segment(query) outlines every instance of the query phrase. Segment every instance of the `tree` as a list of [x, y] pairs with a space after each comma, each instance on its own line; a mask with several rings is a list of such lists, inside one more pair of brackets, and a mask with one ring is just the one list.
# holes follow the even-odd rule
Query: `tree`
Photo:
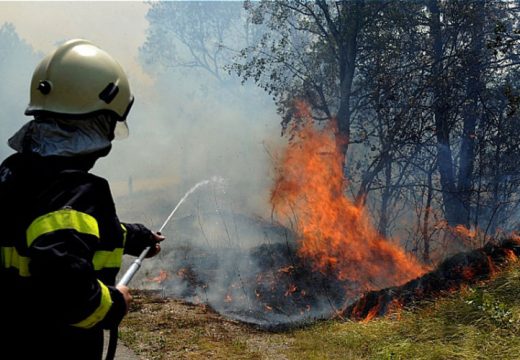
[[[517, 191], [508, 186], [498, 186], [500, 195], [489, 195], [482, 184], [491, 182], [486, 154], [497, 148], [496, 133], [504, 135], [506, 144], [516, 144], [515, 135], [496, 120], [505, 118], [503, 96], [496, 96], [506, 87], [502, 80], [518, 66], [518, 33], [514, 31], [518, 20], [518, 7], [498, 1], [460, 1], [426, 0], [422, 2], [368, 2], [352, 0], [343, 2], [265, 1], [250, 7], [250, 18], [270, 29], [257, 44], [244, 49], [232, 68], [244, 79], [252, 79], [262, 88], [273, 96], [283, 117], [283, 129], [298, 125], [293, 117], [293, 98], [304, 99], [312, 108], [316, 122], [338, 120], [337, 138], [347, 155], [346, 174], [357, 189], [353, 197], [362, 202], [370, 198], [369, 193], [374, 192], [373, 200], [379, 203], [379, 230], [385, 234], [389, 226], [390, 203], [398, 207], [398, 202], [420, 201], [422, 220], [418, 223], [425, 242], [433, 206], [440, 206], [449, 225], [476, 226], [490, 216], [491, 198], [501, 198], [500, 204], [507, 203]], [[420, 188], [428, 189], [420, 199], [411, 194]], [[499, 157], [502, 165], [503, 152]]]
[[39, 59], [38, 55], [34, 49], [19, 37], [13, 24], [9, 23], [5, 23], [0, 28], [0, 77], [2, 80], [0, 83], [0, 107], [2, 110], [2, 125], [0, 132], [0, 136], [3, 140], [0, 149], [0, 154], [3, 159], [11, 150], [7, 149], [6, 141], [23, 123], [24, 118], [23, 113], [29, 101], [29, 89], [32, 73]]
[[231, 69], [245, 80], [252, 78], [257, 84], [273, 96], [278, 105], [278, 109], [283, 118], [282, 127], [286, 130], [290, 123], [298, 120], [293, 117], [295, 110], [295, 99], [305, 100], [312, 108], [316, 121], [337, 121], [337, 145], [345, 156], [351, 141], [352, 114], [355, 109], [352, 99], [357, 90], [355, 86], [355, 76], [358, 65], [364, 55], [360, 52], [363, 33], [370, 23], [373, 17], [387, 5], [383, 2], [367, 2], [359, 0], [338, 2], [292, 0], [294, 1], [262, 1], [257, 6], [250, 5], [251, 17], [255, 23], [263, 23], [268, 30], [258, 43], [242, 50], [239, 58]]
[[[517, 11], [506, 4], [496, 1], [476, 1], [472, 2], [428, 0], [427, 5], [429, 16], [428, 23], [431, 46], [431, 70], [430, 85], [438, 152], [437, 161], [446, 219], [451, 226], [461, 224], [468, 228], [471, 224], [470, 219], [475, 210], [477, 197], [476, 184], [480, 182], [479, 169], [475, 169], [478, 146], [486, 146], [485, 136], [478, 136], [479, 132], [490, 127], [486, 123], [494, 108], [497, 99], [491, 96], [497, 79], [502, 78], [504, 74], [512, 70], [512, 60], [517, 57], [518, 46], [517, 39], [507, 43], [512, 50], [505, 56], [493, 56], [497, 45], [491, 45], [497, 36], [496, 27], [507, 23], [511, 26], [516, 23]], [[510, 138], [508, 142], [515, 142], [514, 138]]]
[[147, 18], [150, 24], [146, 41], [140, 50], [141, 58], [145, 65], [163, 68], [177, 68], [198, 69], [210, 74], [219, 81], [223, 80], [223, 67], [233, 54], [228, 49], [246, 45], [248, 33], [240, 27], [244, 24], [241, 20], [242, 8], [239, 3], [231, 2], [156, 2], [150, 4], [150, 8], [147, 14]]
[[419, 2], [350, 0], [341, 2], [292, 0], [278, 1], [244, 2], [248, 18], [237, 5], [192, 3], [152, 3], [149, 14], [150, 28], [146, 43], [141, 50], [142, 58], [156, 69], [198, 69], [212, 76], [220, 86], [233, 77], [225, 77], [221, 67], [232, 59], [233, 49], [243, 46], [227, 69], [245, 81], [250, 80], [272, 96], [282, 117], [282, 131], [289, 134], [300, 125], [295, 114], [295, 100], [304, 100], [310, 107], [317, 126], [332, 122], [337, 122], [336, 143], [344, 156], [341, 160], [354, 199], [372, 209], [381, 235], [391, 235], [397, 221], [414, 213], [413, 247], [429, 262], [433, 247], [433, 233], [443, 217], [451, 227], [461, 224], [468, 228], [483, 225], [491, 229], [498, 227], [497, 216], [511, 208], [518, 194], [517, 172], [509, 163], [519, 154], [515, 123], [518, 101], [516, 72], [520, 63], [518, 53], [518, 7], [501, 1], [424, 0]]

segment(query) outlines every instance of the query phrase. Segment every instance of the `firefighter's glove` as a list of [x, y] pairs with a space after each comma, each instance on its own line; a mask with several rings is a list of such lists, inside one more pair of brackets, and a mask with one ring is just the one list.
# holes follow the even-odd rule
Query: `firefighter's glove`
[[165, 238], [160, 232], [155, 232], [151, 231], [150, 240], [152, 243], [151, 248], [146, 257], [147, 258], [153, 257], [159, 253], [161, 249], [160, 242], [161, 242], [166, 239]]
[[125, 247], [125, 253], [130, 255], [139, 256], [146, 247], [151, 247], [151, 248], [147, 255], [148, 258], [156, 255], [160, 250], [160, 242], [166, 238], [162, 234], [153, 232], [142, 224], [123, 224], [127, 231], [127, 237]]

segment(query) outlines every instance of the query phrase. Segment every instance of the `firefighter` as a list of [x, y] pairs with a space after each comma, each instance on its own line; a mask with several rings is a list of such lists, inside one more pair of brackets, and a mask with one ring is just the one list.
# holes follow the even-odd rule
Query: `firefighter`
[[114, 286], [123, 253], [139, 255], [145, 247], [152, 246], [151, 257], [160, 251], [159, 242], [165, 238], [140, 224], [121, 223], [118, 219], [107, 180], [89, 173], [96, 160], [108, 154], [114, 137], [128, 135], [126, 120], [134, 99], [126, 76], [121, 67], [109, 54], [87, 40], [71, 40], [60, 46], [36, 67], [31, 81], [30, 102], [24, 114], [34, 117], [9, 139], [8, 144], [17, 152], [6, 159], [0, 167], [0, 247], [1, 254], [0, 279], [0, 359], [101, 359], [103, 350], [103, 329], [116, 327], [127, 312], [131, 296], [126, 286]]

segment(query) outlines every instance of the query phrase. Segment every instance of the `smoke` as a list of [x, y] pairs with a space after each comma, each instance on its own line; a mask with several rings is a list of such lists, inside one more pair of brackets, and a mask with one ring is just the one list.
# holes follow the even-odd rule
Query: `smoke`
[[[163, 231], [167, 238], [159, 257], [144, 261], [142, 269], [130, 285], [136, 287], [161, 289], [165, 295], [179, 297], [195, 302], [203, 302], [234, 318], [267, 324], [291, 321], [309, 316], [308, 302], [313, 304], [312, 314], [332, 311], [331, 302], [339, 305], [343, 299], [334, 299], [329, 288], [324, 296], [304, 289], [325, 281], [296, 259], [295, 236], [290, 230], [270, 220], [269, 192], [273, 181], [272, 158], [286, 142], [280, 135], [280, 120], [272, 100], [264, 91], [250, 84], [243, 85], [237, 77], [224, 75], [218, 79], [203, 71], [180, 69], [146, 73], [137, 60], [138, 47], [143, 43], [135, 44], [135, 38], [144, 40], [144, 36], [126, 23], [109, 24], [118, 29], [109, 42], [99, 37], [99, 28], [107, 29], [108, 22], [97, 26], [85, 26], [66, 32], [79, 22], [63, 23], [63, 32], [53, 30], [45, 40], [32, 38], [25, 20], [14, 16], [27, 41], [17, 38], [27, 53], [3, 52], [12, 65], [4, 69], [17, 69], [16, 89], [4, 84], [2, 93], [10, 94], [1, 100], [18, 104], [16, 109], [4, 114], [5, 118], [17, 119], [7, 135], [2, 133], [4, 140], [27, 120], [22, 114], [28, 99], [29, 80], [35, 65], [43, 55], [35, 55], [25, 62], [21, 61], [38, 48], [47, 51], [71, 36], [91, 39], [116, 57], [127, 71], [136, 101], [128, 119], [130, 137], [122, 141], [114, 141], [111, 153], [97, 162], [92, 172], [106, 178], [110, 182], [120, 221], [142, 223], [155, 230], [159, 228], [178, 202], [193, 185], [204, 180], [219, 179], [199, 188], [185, 200]], [[55, 23], [74, 12], [86, 14], [81, 8], [70, 5], [63, 7], [61, 15], [54, 16], [50, 3], [48, 8], [40, 4], [37, 8], [49, 15], [48, 23]], [[294, 269], [308, 274], [294, 284]], [[92, 4], [87, 12], [106, 11], [106, 7]], [[153, 281], [162, 271], [169, 275], [160, 284]], [[280, 299], [280, 312], [273, 303], [275, 298]], [[125, 257], [124, 270], [133, 258]], [[131, 12], [136, 22], [141, 23], [136, 14]], [[122, 2], [120, 10], [129, 5]], [[274, 291], [273, 284], [281, 285]]]
[[[164, 295], [180, 298], [196, 303], [206, 303], [222, 313], [232, 317], [232, 311], [243, 315], [251, 308], [262, 314], [265, 309], [258, 309], [254, 289], [257, 275], [264, 271], [255, 253], [260, 245], [289, 244], [294, 245], [294, 238], [286, 229], [265, 220], [270, 217], [269, 194], [272, 183], [272, 161], [270, 153], [275, 152], [284, 141], [279, 134], [279, 124], [272, 105], [263, 93], [253, 87], [241, 88], [238, 81], [232, 82], [226, 87], [198, 74], [188, 78], [169, 73], [158, 81], [153, 104], [145, 104], [135, 108], [136, 113], [129, 123], [132, 135], [140, 138], [131, 144], [115, 143], [112, 156], [124, 147], [133, 155], [125, 166], [123, 156], [118, 163], [131, 169], [133, 193], [128, 195], [128, 183], [125, 178], [120, 179], [120, 195], [116, 197], [120, 218], [141, 221], [156, 230], [187, 191], [201, 180], [219, 178], [199, 188], [186, 199], [162, 232], [168, 237], [158, 258], [147, 260], [131, 286], [161, 290]], [[154, 189], [145, 184], [157, 178], [165, 180], [163, 186]], [[165, 271], [169, 276], [159, 284], [150, 281]]]
[[[270, 151], [275, 151], [283, 141], [279, 134], [279, 127], [274, 107], [258, 89], [250, 88], [239, 96], [230, 93], [228, 89], [212, 84], [208, 86], [212, 79], [196, 74], [192, 77], [166, 73], [156, 84], [153, 95], [136, 93], [136, 102], [128, 120], [131, 136], [123, 141], [115, 141], [110, 155], [98, 162], [96, 170], [110, 179], [117, 202], [121, 202], [120, 211], [121, 218], [138, 208], [153, 208], [154, 192], [166, 192], [161, 198], [171, 209], [184, 193], [197, 182], [217, 176], [225, 179], [228, 188], [227, 199], [233, 201], [234, 206], [248, 213], [267, 214], [267, 199], [271, 181], [270, 173], [271, 167]], [[157, 225], [168, 213], [160, 212], [152, 225]], [[133, 199], [132, 205], [125, 209], [125, 204]], [[232, 86], [241, 87], [237, 80]], [[149, 193], [151, 197], [145, 198], [143, 193]], [[203, 83], [206, 88], [199, 88]]]

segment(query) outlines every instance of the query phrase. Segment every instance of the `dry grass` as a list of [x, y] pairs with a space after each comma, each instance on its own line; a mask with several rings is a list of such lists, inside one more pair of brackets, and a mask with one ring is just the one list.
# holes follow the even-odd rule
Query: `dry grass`
[[121, 341], [131, 348], [143, 359], [157, 360], [164, 359], [285, 359], [283, 352], [287, 346], [284, 342], [284, 335], [270, 334], [259, 331], [246, 326], [223, 318], [204, 306], [191, 305], [175, 300], [166, 300], [147, 292], [134, 291], [134, 303], [130, 313], [123, 322], [120, 328], [120, 335]]
[[144, 359], [460, 359], [520, 359], [520, 268], [512, 267], [485, 285], [476, 286], [428, 304], [423, 304], [420, 308], [366, 323], [358, 323], [347, 321], [325, 321], [306, 328], [278, 334], [262, 332], [240, 324], [226, 320], [204, 307], [187, 305], [177, 301], [160, 299], [145, 293], [138, 293], [133, 310], [122, 324], [121, 333], [122, 341], [133, 349]]

